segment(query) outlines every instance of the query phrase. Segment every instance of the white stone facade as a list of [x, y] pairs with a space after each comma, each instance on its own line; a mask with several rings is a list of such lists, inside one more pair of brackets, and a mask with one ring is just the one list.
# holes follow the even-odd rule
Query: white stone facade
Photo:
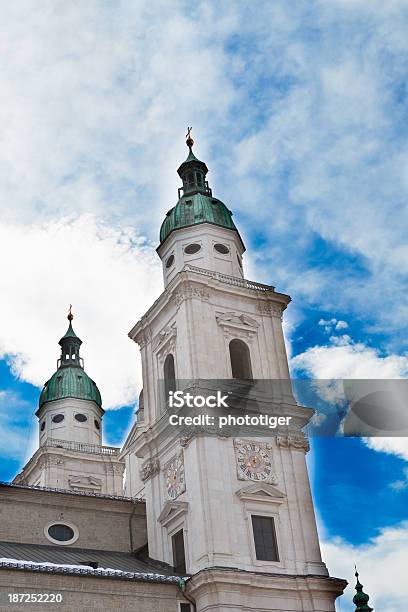
[[[301, 429], [312, 416], [312, 411], [297, 406], [292, 396], [282, 325], [282, 313], [291, 299], [272, 288], [244, 280], [236, 255], [242, 256], [243, 246], [236, 232], [206, 224], [174, 231], [158, 250], [163, 262], [174, 253], [174, 272], [168, 271], [164, 264], [165, 291], [128, 335], [140, 345], [142, 361], [144, 406], [143, 416], [134, 426], [122, 451], [128, 467], [126, 489], [129, 495], [139, 494], [143, 483], [147, 509], [147, 525], [150, 556], [173, 565], [172, 536], [183, 528], [187, 571], [195, 575], [188, 588], [197, 603], [197, 610], [316, 610], [330, 612], [335, 610], [334, 602], [344, 587], [344, 582], [329, 578], [321, 556], [305, 456], [308, 446]], [[179, 436], [176, 429], [166, 433], [166, 402], [163, 393], [164, 364], [168, 355], [173, 355], [176, 380], [231, 379], [232, 373], [229, 344], [234, 338], [243, 341], [249, 350], [253, 378], [282, 380], [274, 399], [277, 410], [292, 417], [291, 426], [273, 436], [251, 440], [268, 446], [274, 477], [265, 482], [244, 481], [237, 470], [236, 441], [231, 437], [192, 434], [189, 438]], [[279, 556], [277, 561], [261, 561], [256, 558], [251, 515], [274, 518]], [[212, 257], [214, 240], [227, 244], [233, 257], [226, 263]], [[201, 248], [193, 259], [185, 260], [184, 245], [201, 240]], [[274, 574], [276, 578], [260, 578], [259, 574]], [[169, 489], [169, 473], [173, 483]]]
[[[227, 231], [223, 228], [207, 223], [203, 223], [187, 227], [182, 230], [173, 231], [166, 240], [158, 249], [158, 253], [162, 261], [164, 283], [166, 287], [176, 275], [188, 264], [240, 278], [243, 278], [243, 263], [242, 258], [245, 248], [237, 231]], [[225, 246], [227, 252], [220, 253], [217, 249], [218, 244]], [[188, 250], [190, 245], [196, 245], [196, 252], [189, 254]], [[175, 263], [168, 267], [167, 263], [172, 255]]]
[[13, 482], [39, 486], [78, 491], [85, 491], [113, 495], [122, 495], [125, 464], [119, 457], [119, 448], [102, 446], [102, 429], [103, 409], [93, 401], [74, 398], [64, 398], [44, 403], [37, 412], [39, 431], [39, 448]]

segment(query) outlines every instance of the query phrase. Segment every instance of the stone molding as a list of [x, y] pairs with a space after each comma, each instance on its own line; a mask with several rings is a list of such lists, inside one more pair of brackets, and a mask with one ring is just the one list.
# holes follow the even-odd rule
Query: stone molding
[[136, 335], [135, 340], [140, 348], [144, 348], [144, 346], [150, 342], [152, 338], [152, 331], [150, 326], [147, 325]]
[[157, 520], [164, 526], [166, 526], [175, 519], [179, 519], [183, 515], [187, 513], [189, 505], [188, 502], [171, 500], [166, 501], [160, 514]]
[[153, 350], [155, 351], [162, 352], [166, 347], [169, 343], [174, 346], [177, 333], [177, 328], [173, 325], [169, 325], [164, 328], [155, 336], [153, 344]]
[[273, 485], [265, 483], [252, 483], [236, 491], [236, 495], [244, 502], [253, 502], [253, 501], [280, 504], [284, 502], [287, 496], [277, 487]]

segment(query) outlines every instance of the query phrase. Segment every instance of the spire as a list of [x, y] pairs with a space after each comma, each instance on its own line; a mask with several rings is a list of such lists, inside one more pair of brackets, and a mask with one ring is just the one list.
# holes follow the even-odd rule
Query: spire
[[189, 153], [186, 159], [180, 166], [178, 169], [178, 173], [183, 182], [183, 187], [179, 189], [179, 199], [180, 197], [180, 192], [183, 191], [183, 195], [192, 195], [195, 193], [202, 193], [211, 197], [212, 193], [205, 178], [208, 171], [206, 164], [198, 159], [194, 154], [192, 150], [194, 143], [191, 133], [192, 128], [188, 127], [186, 138], [186, 144], [189, 150]]
[[72, 305], [70, 305], [67, 318], [69, 322], [68, 328], [64, 336], [60, 339], [59, 344], [61, 347], [61, 357], [58, 364], [58, 367], [69, 366], [74, 366], [83, 367], [83, 362], [79, 354], [80, 348], [82, 341], [75, 333], [72, 326], [72, 321], [74, 317], [72, 313]]
[[359, 575], [355, 566], [356, 571], [355, 572], [355, 576], [357, 581], [355, 587], [356, 593], [353, 598], [353, 602], [356, 606], [355, 612], [371, 612], [374, 610], [368, 604], [369, 596], [363, 592], [363, 585], [359, 581]]

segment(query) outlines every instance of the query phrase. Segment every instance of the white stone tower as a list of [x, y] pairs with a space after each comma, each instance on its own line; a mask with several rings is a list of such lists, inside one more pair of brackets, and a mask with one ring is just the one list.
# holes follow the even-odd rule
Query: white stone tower
[[[344, 591], [345, 581], [329, 577], [321, 556], [305, 457], [309, 447], [301, 430], [311, 417], [312, 411], [296, 405], [290, 390], [289, 373], [282, 328], [282, 314], [291, 299], [272, 287], [243, 279], [242, 256], [245, 248], [227, 207], [213, 196], [206, 180], [207, 166], [192, 154], [193, 140], [188, 137], [189, 155], [178, 171], [183, 182], [177, 205], [168, 212], [161, 229], [158, 253], [163, 263], [165, 290], [128, 335], [140, 345], [143, 374], [143, 407], [122, 451], [127, 467], [126, 493], [133, 495], [143, 493], [147, 504], [149, 555], [194, 575], [187, 583], [187, 592], [196, 602], [197, 610], [238, 611], [256, 610], [329, 612], [335, 610], [335, 599]], [[179, 435], [176, 428], [168, 428], [168, 409], [161, 379], [168, 391], [181, 381], [201, 379], [271, 379], [285, 381], [274, 401], [276, 413], [291, 416], [291, 425], [268, 437], [211, 436], [193, 429], [189, 435]]]
[[39, 423], [39, 447], [33, 456], [13, 482], [54, 488], [119, 495], [123, 495], [123, 481], [124, 463], [118, 458], [119, 448], [102, 446], [102, 422], [104, 412], [100, 393], [96, 384], [86, 373], [80, 353], [81, 341], [72, 328], [73, 316], [70, 309], [68, 317], [69, 323], [68, 330], [59, 342], [61, 349], [61, 355], [57, 365], [57, 370], [45, 384], [39, 399], [39, 407], [36, 413]]

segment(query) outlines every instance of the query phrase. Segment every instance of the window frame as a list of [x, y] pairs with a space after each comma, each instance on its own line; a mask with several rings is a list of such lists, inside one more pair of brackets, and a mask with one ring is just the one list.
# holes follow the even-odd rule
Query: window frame
[[[175, 531], [170, 536], [171, 543], [172, 565], [176, 573], [183, 574], [187, 574], [187, 561], [186, 550], [185, 531], [182, 525], [180, 528]], [[175, 548], [176, 550], [175, 543], [175, 538], [181, 534], [182, 541], [183, 545], [184, 569], [185, 570], [179, 570], [175, 563], [176, 561]]]
[[[246, 506], [244, 511], [247, 525], [248, 532], [250, 553], [253, 567], [267, 568], [271, 569], [284, 567], [284, 560], [286, 557], [286, 549], [283, 545], [283, 542], [281, 536], [281, 523], [280, 519], [279, 508], [275, 506], [275, 508], [268, 508], [264, 507], [264, 502], [255, 502], [249, 503], [249, 507], [245, 504]], [[259, 516], [273, 518], [274, 522], [276, 542], [279, 561], [269, 561], [257, 559], [256, 552], [254, 535], [252, 523], [252, 516]], [[275, 505], [273, 500], [271, 504]]]
[[[240, 338], [234, 337], [229, 340], [228, 345], [229, 362], [230, 366], [231, 374], [231, 378], [235, 380], [243, 380], [252, 381], [254, 380], [253, 373], [252, 361], [251, 356], [251, 350], [248, 344]], [[232, 356], [231, 351], [231, 343], [238, 343], [239, 346], [243, 345], [244, 349], [246, 352], [247, 364], [249, 371], [249, 376], [243, 377], [238, 377], [234, 376], [234, 372]]]
[[[64, 546], [68, 546], [74, 543], [78, 540], [79, 536], [79, 531], [76, 525], [64, 519], [54, 520], [47, 523], [44, 528], [44, 534], [47, 540], [54, 544]], [[70, 540], [64, 541], [57, 540], [52, 537], [48, 532], [49, 528], [55, 525], [61, 525], [59, 524], [65, 525], [70, 528], [71, 528], [74, 533], [74, 535]]]
[[[168, 407], [169, 397], [169, 391], [177, 391], [177, 384], [176, 367], [175, 356], [173, 352], [169, 351], [164, 358], [162, 370], [163, 376], [164, 386], [163, 384], [165, 406]], [[172, 360], [173, 376], [172, 380], [168, 379], [166, 375], [166, 364], [171, 356]], [[168, 385], [173, 382], [173, 389]]]
[[[256, 560], [266, 563], [280, 563], [280, 557], [277, 537], [276, 522], [274, 517], [268, 515], [251, 513], [251, 523], [253, 540], [255, 552], [255, 556]], [[254, 519], [265, 519], [271, 521], [272, 529], [272, 534], [274, 542], [274, 546], [277, 558], [273, 559], [263, 559], [258, 557], [257, 544], [256, 546], [255, 530]]]

